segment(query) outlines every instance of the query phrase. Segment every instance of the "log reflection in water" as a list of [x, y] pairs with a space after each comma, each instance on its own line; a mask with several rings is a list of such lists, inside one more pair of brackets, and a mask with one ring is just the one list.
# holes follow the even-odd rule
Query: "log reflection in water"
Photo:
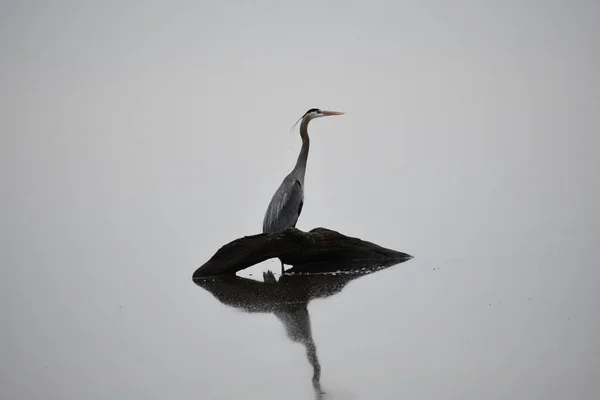
[[313, 370], [312, 383], [316, 399], [321, 399], [324, 393], [320, 387], [321, 367], [318, 359], [316, 345], [313, 338], [309, 312], [307, 307], [310, 300], [327, 298], [339, 293], [350, 282], [361, 277], [392, 266], [368, 265], [363, 261], [359, 263], [346, 262], [342, 265], [329, 265], [327, 269], [334, 270], [342, 270], [347, 272], [339, 273], [299, 274], [292, 268], [277, 281], [271, 271], [264, 273], [264, 283], [254, 280], [231, 275], [216, 278], [196, 279], [195, 283], [209, 292], [222, 303], [252, 313], [273, 313], [284, 325], [288, 338], [305, 346], [307, 358]]

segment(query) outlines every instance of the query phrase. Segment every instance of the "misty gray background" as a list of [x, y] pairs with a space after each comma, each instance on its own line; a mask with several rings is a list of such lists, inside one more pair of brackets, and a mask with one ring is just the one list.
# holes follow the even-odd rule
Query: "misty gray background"
[[[600, 4], [595, 1], [251, 1], [101, 1], [0, 2], [0, 175], [2, 192], [0, 214], [0, 399], [310, 399], [310, 370], [302, 346], [290, 342], [274, 315], [248, 315], [226, 307], [190, 281], [192, 272], [231, 239], [260, 232], [264, 210], [281, 180], [293, 167], [301, 141], [289, 128], [310, 107], [345, 111], [345, 116], [312, 121], [305, 204], [298, 228], [305, 230], [323, 226], [414, 255], [416, 259], [353, 283], [337, 296], [309, 304], [325, 390], [338, 399], [597, 399], [600, 392], [600, 278], [596, 250], [600, 241], [599, 140], [600, 116]], [[278, 269], [278, 262], [269, 261], [259, 269]]]

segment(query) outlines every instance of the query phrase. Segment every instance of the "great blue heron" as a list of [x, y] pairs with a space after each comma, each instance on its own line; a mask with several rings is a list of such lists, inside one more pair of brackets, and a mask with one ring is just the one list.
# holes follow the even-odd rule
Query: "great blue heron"
[[[302, 140], [302, 146], [294, 169], [286, 176], [277, 190], [274, 194], [266, 211], [263, 222], [263, 233], [268, 233], [279, 232], [295, 226], [302, 210], [304, 197], [303, 187], [310, 142], [307, 129], [309, 122], [313, 119], [326, 116], [343, 115], [343, 112], [329, 111], [323, 111], [316, 108], [312, 108], [305, 113], [301, 118], [300, 133]], [[284, 272], [283, 262], [280, 259], [281, 263], [282, 273]]]

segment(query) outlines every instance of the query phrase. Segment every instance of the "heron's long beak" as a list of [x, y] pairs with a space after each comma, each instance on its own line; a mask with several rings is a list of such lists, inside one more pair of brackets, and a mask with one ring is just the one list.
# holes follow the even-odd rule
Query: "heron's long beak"
[[321, 114], [324, 116], [329, 116], [342, 115], [346, 114], [344, 112], [330, 111], [321, 111]]

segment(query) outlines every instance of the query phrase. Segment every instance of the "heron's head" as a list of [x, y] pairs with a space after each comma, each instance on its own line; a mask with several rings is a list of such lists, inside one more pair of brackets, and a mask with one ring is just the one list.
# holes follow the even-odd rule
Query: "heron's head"
[[343, 112], [331, 111], [326, 111], [315, 108], [311, 108], [301, 117], [295, 123], [289, 131], [293, 131], [295, 126], [302, 120], [305, 125], [313, 119], [321, 117], [339, 115], [343, 115]]
[[321, 110], [317, 108], [312, 108], [305, 113], [302, 118], [310, 120], [321, 117], [330, 116], [341, 115], [345, 114], [342, 112]]

